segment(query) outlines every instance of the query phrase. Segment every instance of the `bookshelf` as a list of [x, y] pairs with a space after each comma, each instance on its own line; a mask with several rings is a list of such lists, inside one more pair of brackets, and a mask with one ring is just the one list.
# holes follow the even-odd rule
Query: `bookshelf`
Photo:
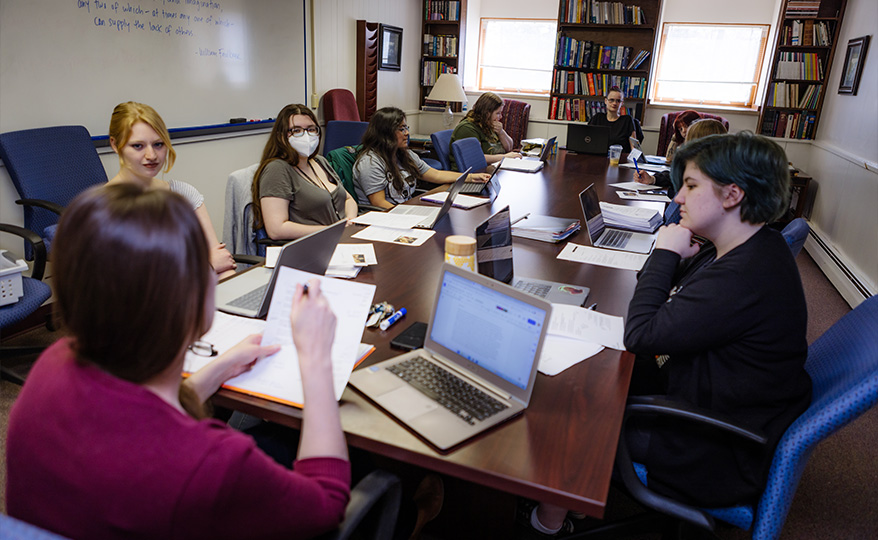
[[760, 134], [793, 139], [813, 139], [817, 129], [825, 95], [830, 90], [827, 85], [847, 0], [784, 0], [781, 7], [777, 27], [775, 48], [770, 69], [768, 82], [758, 124]]
[[653, 57], [656, 51], [656, 30], [663, 0], [633, 0], [632, 4], [617, 2], [600, 2], [588, 0], [561, 0], [559, 8], [558, 31], [549, 106], [549, 119], [586, 122], [596, 112], [605, 112], [604, 95], [611, 86], [619, 86], [625, 94], [625, 114], [631, 114], [642, 123], [645, 111]]
[[[448, 72], [462, 75], [466, 12], [466, 0], [423, 0], [422, 43], [420, 66], [420, 97], [419, 102], [422, 110], [434, 110], [442, 113], [446, 108], [446, 102], [432, 102], [426, 99], [439, 75]], [[452, 111], [459, 113], [462, 109], [462, 103], [452, 103]]]

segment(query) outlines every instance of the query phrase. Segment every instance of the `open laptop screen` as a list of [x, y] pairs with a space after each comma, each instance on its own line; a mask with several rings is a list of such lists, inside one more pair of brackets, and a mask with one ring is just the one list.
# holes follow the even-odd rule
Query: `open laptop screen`
[[508, 284], [513, 280], [513, 252], [511, 230], [510, 211], [508, 205], [493, 215], [476, 227], [477, 250], [477, 261], [479, 273]]
[[522, 389], [527, 388], [533, 365], [537, 358], [543, 324], [547, 323], [545, 310], [509, 296], [504, 293], [445, 270], [430, 330], [430, 339], [438, 344]]
[[604, 229], [604, 224], [598, 196], [593, 184], [580, 193], [580, 200], [588, 232], [593, 243], [599, 239]]

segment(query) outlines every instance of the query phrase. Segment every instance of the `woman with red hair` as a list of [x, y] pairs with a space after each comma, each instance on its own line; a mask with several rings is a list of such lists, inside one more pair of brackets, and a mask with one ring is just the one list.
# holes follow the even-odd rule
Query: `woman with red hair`
[[693, 110], [686, 110], [676, 116], [674, 123], [674, 134], [668, 146], [666, 154], [667, 162], [670, 163], [678, 147], [685, 142], [689, 126], [696, 121], [702, 119], [701, 114]]

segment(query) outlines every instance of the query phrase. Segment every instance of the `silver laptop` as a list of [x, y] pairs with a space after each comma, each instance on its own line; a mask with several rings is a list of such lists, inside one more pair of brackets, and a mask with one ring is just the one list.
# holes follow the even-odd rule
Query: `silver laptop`
[[266, 315], [272, 296], [279, 268], [285, 266], [321, 275], [325, 274], [326, 270], [346, 225], [346, 219], [286, 244], [282, 247], [275, 268], [257, 267], [241, 273], [217, 285], [216, 292], [216, 309], [232, 314], [261, 319]]
[[390, 213], [400, 214], [417, 215], [425, 216], [423, 220], [414, 226], [415, 228], [432, 229], [448, 212], [452, 206], [454, 200], [464, 185], [467, 176], [471, 170], [471, 166], [457, 178], [448, 191], [448, 195], [445, 200], [441, 208], [425, 206], [405, 205], [398, 205], [391, 209]]
[[544, 299], [549, 302], [575, 305], [580, 306], [584, 304], [590, 291], [588, 287], [524, 277], [513, 276], [513, 249], [509, 206], [506, 206], [476, 227], [475, 236], [477, 243], [477, 257], [479, 273], [508, 284], [517, 289]]
[[500, 167], [496, 167], [492, 173], [487, 183], [473, 182], [465, 182], [459, 193], [488, 197], [492, 203], [499, 194], [501, 186], [497, 175]]
[[603, 218], [597, 193], [593, 184], [582, 191], [579, 195], [587, 230], [593, 246], [637, 253], [649, 253], [652, 249], [656, 236], [655, 234], [638, 233], [619, 229], [606, 227]]
[[538, 361], [550, 318], [551, 306], [548, 302], [521, 292], [490, 278], [446, 263], [442, 269], [423, 348], [353, 372], [349, 381], [352, 386], [438, 449], [445, 451], [490, 428], [522, 412], [528, 405], [536, 379]]
[[650, 155], [646, 155], [637, 139], [633, 137], [629, 137], [629, 141], [632, 149], [640, 152], [641, 153], [637, 160], [640, 163], [647, 163], [655, 165], [667, 165], [667, 160], [664, 156]]
[[531, 160], [537, 159], [540, 161], [546, 163], [551, 155], [551, 152], [555, 144], [557, 137], [553, 136], [543, 145], [539, 156], [526, 156], [522, 159]]
[[607, 155], [609, 148], [609, 127], [601, 126], [593, 126], [585, 124], [572, 123], [568, 125], [566, 149], [578, 153], [602, 155]]

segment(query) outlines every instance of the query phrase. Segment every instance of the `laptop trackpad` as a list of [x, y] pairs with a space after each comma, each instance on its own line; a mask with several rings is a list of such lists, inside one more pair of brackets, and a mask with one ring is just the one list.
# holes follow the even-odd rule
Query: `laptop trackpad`
[[409, 421], [424, 414], [440, 408], [439, 404], [424, 395], [424, 394], [407, 384], [397, 389], [382, 395], [380, 399], [381, 404], [401, 420], [405, 421]]

